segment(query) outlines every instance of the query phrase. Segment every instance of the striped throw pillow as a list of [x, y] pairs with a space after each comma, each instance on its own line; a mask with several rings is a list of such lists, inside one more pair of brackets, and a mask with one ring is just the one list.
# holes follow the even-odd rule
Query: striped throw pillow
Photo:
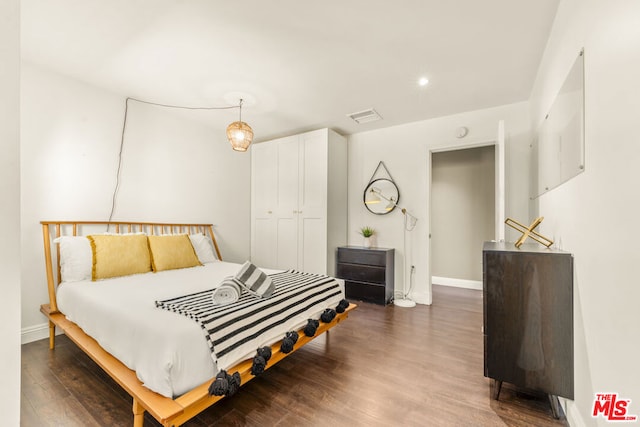
[[214, 304], [219, 305], [223, 305], [233, 303], [239, 300], [242, 293], [243, 286], [238, 280], [233, 277], [226, 277], [223, 281], [219, 286], [213, 293], [212, 297]]
[[267, 298], [271, 296], [275, 289], [275, 284], [273, 283], [271, 278], [249, 261], [246, 261], [243, 265], [235, 277], [243, 286], [250, 293], [261, 298]]

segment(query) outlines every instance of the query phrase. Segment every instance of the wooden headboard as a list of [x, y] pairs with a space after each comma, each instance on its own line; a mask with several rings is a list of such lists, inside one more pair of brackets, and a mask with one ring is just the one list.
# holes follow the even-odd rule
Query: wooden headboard
[[[61, 275], [59, 255], [59, 245], [56, 244], [56, 255], [54, 260], [51, 249], [54, 239], [61, 236], [80, 236], [107, 232], [118, 233], [130, 233], [143, 232], [149, 235], [180, 234], [184, 233], [188, 234], [201, 233], [209, 235], [212, 241], [217, 258], [222, 261], [220, 252], [215, 237], [212, 224], [193, 224], [111, 221], [41, 221], [42, 228], [48, 289], [51, 313], [57, 312], [56, 287], [61, 282]], [[54, 279], [54, 261], [57, 274]]]

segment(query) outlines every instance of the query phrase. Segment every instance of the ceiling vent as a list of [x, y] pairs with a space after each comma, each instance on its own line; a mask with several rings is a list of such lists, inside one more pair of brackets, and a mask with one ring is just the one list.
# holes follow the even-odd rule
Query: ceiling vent
[[348, 114], [346, 115], [359, 124], [366, 123], [379, 120], [383, 118], [373, 109], [368, 109], [363, 111]]

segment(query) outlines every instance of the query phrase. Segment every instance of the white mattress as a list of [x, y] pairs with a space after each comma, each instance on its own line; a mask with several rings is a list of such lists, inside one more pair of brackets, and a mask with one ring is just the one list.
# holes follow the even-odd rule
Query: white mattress
[[[89, 335], [98, 341], [102, 347], [134, 371], [145, 386], [167, 397], [178, 396], [214, 377], [218, 369], [213, 360], [201, 327], [197, 322], [184, 316], [157, 308], [154, 302], [218, 287], [225, 276], [234, 275], [240, 268], [240, 264], [216, 262], [199, 267], [135, 275], [93, 282], [89, 281], [63, 283], [58, 287], [57, 300], [59, 309], [70, 320], [77, 324]], [[242, 360], [252, 357], [255, 354], [235, 354], [230, 358], [226, 358], [220, 369], [225, 369]], [[283, 329], [282, 336], [289, 329]]]

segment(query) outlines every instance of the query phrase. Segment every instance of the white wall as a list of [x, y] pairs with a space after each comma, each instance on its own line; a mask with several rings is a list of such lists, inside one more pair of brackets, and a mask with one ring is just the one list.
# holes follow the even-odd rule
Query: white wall
[[[48, 301], [42, 247], [40, 220], [107, 220], [111, 209], [112, 192], [114, 188], [124, 113], [125, 96], [114, 94], [29, 64], [23, 64], [22, 75], [21, 145], [22, 165], [22, 240], [23, 248], [22, 325], [25, 332], [35, 329], [32, 339], [38, 338], [45, 319], [38, 311], [39, 305]], [[121, 183], [113, 219], [168, 222], [210, 222], [214, 224], [223, 259], [239, 262], [249, 259], [250, 154], [232, 151], [223, 130], [206, 128], [201, 122], [190, 120], [188, 113], [138, 103], [130, 102], [121, 173]]]
[[[396, 248], [395, 290], [401, 290], [403, 282], [403, 217], [398, 210], [388, 215], [378, 216], [367, 211], [362, 202], [362, 194], [379, 161], [383, 160], [400, 189], [400, 204], [419, 219], [416, 228], [408, 235], [412, 242], [408, 245], [409, 263], [416, 266], [413, 297], [418, 302], [430, 304], [427, 273], [429, 216], [427, 210], [429, 192], [427, 166], [429, 149], [446, 147], [464, 143], [477, 143], [497, 140], [498, 121], [504, 118], [507, 134], [506, 153], [507, 161], [506, 176], [507, 186], [506, 215], [516, 218], [527, 218], [528, 214], [530, 120], [527, 102], [470, 112], [371, 131], [354, 134], [349, 139], [349, 244], [362, 244], [357, 229], [368, 224], [377, 230], [377, 246]], [[469, 134], [461, 141], [455, 137], [455, 129], [461, 126], [469, 127]], [[507, 238], [512, 236], [508, 231]]]
[[640, 416], [640, 372], [638, 365], [640, 346], [638, 339], [640, 290], [637, 267], [640, 263], [640, 253], [634, 231], [640, 209], [640, 193], [637, 188], [640, 178], [640, 145], [636, 128], [640, 110], [640, 2], [628, 0], [562, 0], [538, 74], [531, 101], [533, 126], [540, 123], [580, 49], [585, 48], [585, 112], [586, 172], [539, 198], [539, 213], [545, 216], [541, 231], [555, 237], [562, 248], [573, 253], [575, 258], [574, 298], [575, 402], [568, 402], [568, 418], [572, 426], [607, 424], [602, 418], [595, 420], [591, 416], [595, 392], [618, 392], [621, 398], [631, 399], [630, 414]]
[[0, 1], [0, 60], [3, 64], [0, 68], [0, 133], [0, 199], [0, 221], [3, 225], [2, 240], [0, 247], [0, 263], [2, 295], [2, 308], [0, 312], [0, 375], [2, 379], [0, 389], [0, 411], [3, 425], [16, 426], [20, 425], [20, 260], [20, 170], [19, 147], [19, 90], [20, 86], [19, 41], [19, 1], [15, 0]]

